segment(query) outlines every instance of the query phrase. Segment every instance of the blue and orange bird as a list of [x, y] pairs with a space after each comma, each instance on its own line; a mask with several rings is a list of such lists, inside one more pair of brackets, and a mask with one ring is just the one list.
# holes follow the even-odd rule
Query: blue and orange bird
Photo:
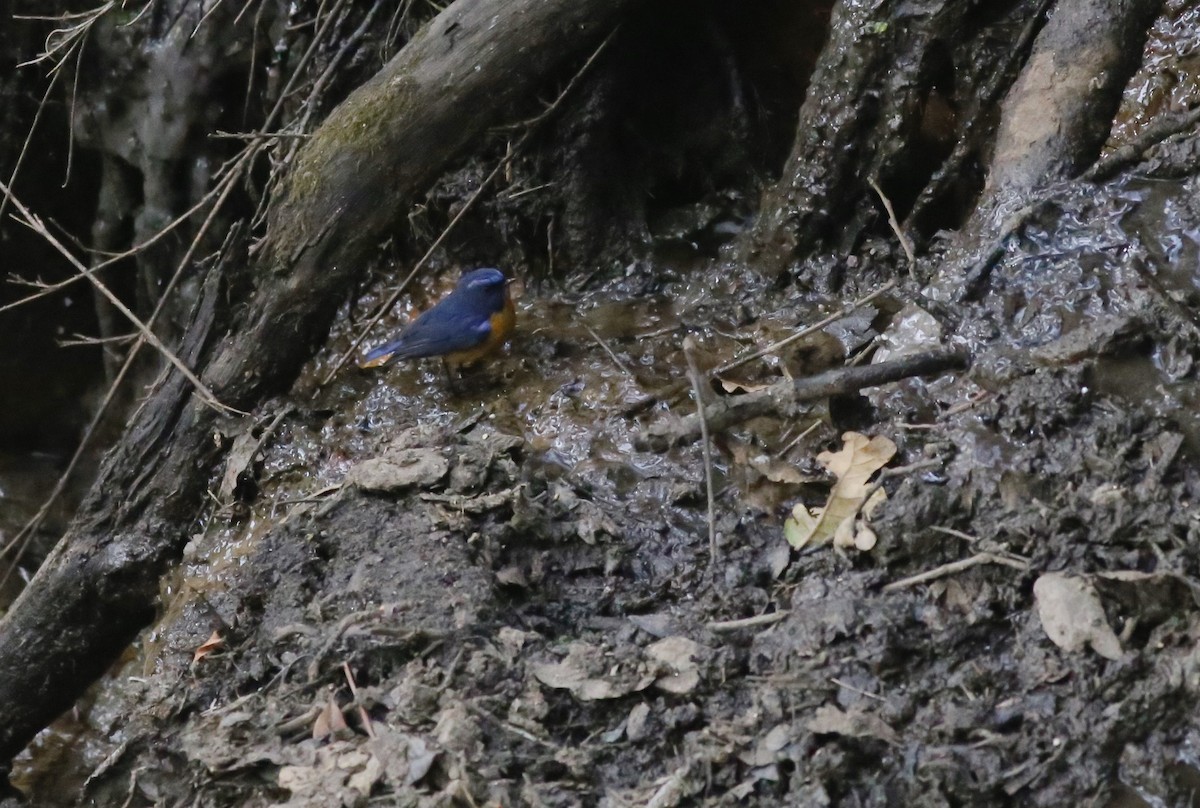
[[367, 352], [360, 364], [361, 368], [381, 367], [395, 361], [428, 357], [441, 357], [448, 367], [470, 365], [494, 351], [504, 344], [515, 326], [515, 309], [507, 288], [508, 281], [500, 269], [482, 268], [465, 273], [451, 292], [406, 327], [397, 338]]

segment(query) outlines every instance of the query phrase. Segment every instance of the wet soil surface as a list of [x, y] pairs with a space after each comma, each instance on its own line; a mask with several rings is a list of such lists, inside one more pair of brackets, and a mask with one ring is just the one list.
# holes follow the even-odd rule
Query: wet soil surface
[[[649, 424], [693, 413], [682, 343], [691, 334], [698, 364], [708, 369], [787, 334], [886, 282], [887, 245], [870, 245], [855, 266], [813, 262], [814, 288], [849, 278], [838, 298], [780, 290], [729, 260], [669, 257], [583, 294], [527, 283], [509, 353], [449, 384], [435, 363], [342, 373], [316, 390], [363, 316], [389, 292], [385, 281], [356, 305], [291, 397], [262, 410], [254, 428], [230, 429], [230, 468], [212, 481], [213, 505], [163, 592], [161, 618], [76, 717], [44, 735], [16, 778], [37, 805], [683, 805], [1184, 805], [1200, 783], [1200, 622], [1194, 366], [1198, 328], [1182, 309], [1195, 302], [1198, 212], [1193, 182], [1164, 182], [1068, 193], [1014, 238], [977, 300], [955, 300], [951, 278], [921, 288], [911, 282], [810, 338], [728, 374], [705, 395], [731, 395], [782, 376], [949, 343], [968, 345], [977, 357], [972, 372], [881, 387], [794, 415], [760, 418], [713, 439], [714, 500], [711, 541], [702, 446], [647, 452], [636, 439]], [[816, 459], [851, 431], [891, 439], [899, 451], [872, 514], [873, 541], [787, 543], [783, 523], [796, 505], [823, 507], [837, 479]]]

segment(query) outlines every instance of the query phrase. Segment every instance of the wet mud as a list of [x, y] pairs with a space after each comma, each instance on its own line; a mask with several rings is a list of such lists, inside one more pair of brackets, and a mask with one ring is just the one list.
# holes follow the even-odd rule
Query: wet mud
[[[618, 214], [607, 231], [586, 216], [551, 234], [648, 243], [647, 258], [620, 266], [503, 266], [519, 278], [518, 329], [502, 356], [449, 379], [436, 361], [365, 372], [347, 366], [322, 383], [408, 267], [380, 267], [291, 391], [212, 439], [229, 450], [178, 566], [163, 580], [158, 618], [79, 705], [17, 759], [11, 778], [32, 805], [347, 806], [936, 806], [1191, 805], [1200, 783], [1200, 495], [1197, 384], [1200, 215], [1191, 142], [1157, 152], [1135, 179], [1060, 185], [1023, 223], [1000, 238], [1001, 253], [971, 280], [940, 266], [953, 245], [939, 240], [913, 269], [881, 226], [849, 255], [817, 254], [780, 281], [732, 251], [756, 193], [706, 194], [702, 203], [672, 206], [670, 193], [638, 215], [636, 234]], [[654, 452], [641, 438], [697, 410], [685, 339], [709, 400], [747, 395], [774, 381], [951, 346], [971, 351], [971, 370], [898, 382], [748, 421], [701, 441]], [[797, 537], [799, 519], [825, 507], [845, 477], [828, 460], [857, 434], [896, 445], [851, 508], [852, 536]], [[465, 236], [443, 256], [364, 344], [373, 346], [442, 294], [484, 248]], [[896, 287], [805, 338], [726, 372], [708, 372], [787, 336], [894, 280]], [[1122, 113], [1132, 128], [1174, 97], [1176, 83], [1142, 86], [1143, 110]], [[431, 196], [466, 197], [465, 172]], [[519, 218], [514, 196], [485, 215]], [[11, 486], [0, 463], [3, 496], [34, 502]], [[1182, 3], [1169, 24], [1192, 29]]]
[[[947, 805], [1184, 804], [1200, 774], [1188, 751], [1197, 743], [1197, 482], [1193, 407], [1197, 329], [1158, 288], [1195, 298], [1195, 278], [1161, 256], [1196, 253], [1194, 189], [1184, 181], [1064, 194], [1054, 210], [1011, 242], [980, 299], [954, 299], [939, 280], [902, 286], [811, 338], [739, 370], [705, 396], [733, 395], [786, 373], [812, 373], [866, 352], [895, 355], [936, 344], [968, 345], [976, 357], [971, 372], [890, 385], [824, 403], [799, 416], [760, 418], [713, 438], [713, 554], [701, 446], [639, 451], [638, 437], [649, 424], [694, 412], [682, 342], [691, 335], [698, 363], [710, 369], [832, 311], [883, 281], [861, 272], [838, 298], [780, 290], [722, 256], [644, 270], [578, 294], [526, 281], [518, 330], [505, 354], [450, 383], [436, 362], [367, 373], [347, 368], [318, 388], [362, 318], [389, 291], [386, 277], [340, 318], [338, 331], [290, 396], [261, 411], [255, 428], [223, 437], [235, 444], [177, 573], [164, 583], [161, 618], [73, 721], [47, 734], [15, 778], [43, 804], [98, 804], [297, 805]], [[885, 502], [873, 514], [874, 547], [788, 546], [782, 524], [795, 505], [822, 506], [834, 480], [815, 458], [850, 430], [889, 437], [899, 447]]]

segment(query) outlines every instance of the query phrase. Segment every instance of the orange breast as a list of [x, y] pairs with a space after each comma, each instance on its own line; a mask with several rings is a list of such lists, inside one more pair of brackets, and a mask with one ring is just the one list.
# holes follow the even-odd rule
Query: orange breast
[[515, 326], [515, 309], [512, 300], [506, 296], [504, 309], [490, 317], [490, 333], [483, 343], [469, 350], [448, 354], [445, 358], [449, 363], [457, 365], [470, 365], [492, 353], [501, 347], [508, 338]]

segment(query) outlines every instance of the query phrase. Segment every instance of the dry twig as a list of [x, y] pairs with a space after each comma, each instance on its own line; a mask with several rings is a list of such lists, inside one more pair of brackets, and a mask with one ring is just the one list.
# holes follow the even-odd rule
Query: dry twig
[[845, 317], [896, 287], [896, 281], [891, 281], [865, 296], [848, 304], [838, 311], [772, 344], [730, 361], [712, 370], [712, 375], [720, 375], [756, 359], [775, 352]]
[[615, 364], [623, 373], [632, 378], [633, 374], [612, 349], [606, 341], [602, 339], [598, 333], [589, 324], [583, 323], [584, 327], [592, 337], [595, 342], [605, 351]]
[[780, 610], [746, 618], [724, 621], [715, 621], [707, 623], [706, 628], [715, 633], [726, 633], [748, 628], [755, 628], [760, 626], [771, 625], [784, 619], [790, 614], [790, 610]]
[[964, 571], [973, 567], [988, 564], [995, 564], [1007, 566], [1022, 571], [1029, 570], [1029, 561], [1020, 557], [1004, 555], [990, 552], [980, 552], [966, 559], [948, 563], [935, 568], [885, 585], [881, 591], [886, 593], [896, 591]]
[[890, 227], [896, 235], [908, 262], [910, 274], [914, 271], [916, 263], [911, 241], [903, 231], [890, 200], [884, 193], [873, 177], [868, 181], [873, 190], [877, 193], [885, 209]]
[[150, 328], [127, 307], [124, 302], [93, 274], [45, 227], [44, 223], [17, 198], [13, 196], [6, 185], [0, 182], [0, 189], [8, 194], [14, 206], [21, 215], [23, 223], [39, 235], [65, 258], [79, 274], [86, 276], [96, 289], [136, 327], [144, 339], [148, 342], [193, 385], [202, 401], [210, 407], [226, 413], [246, 414], [220, 402], [209, 388], [153, 332]]
[[713, 468], [710, 438], [705, 412], [705, 406], [700, 373], [693, 353], [694, 345], [693, 339], [689, 336], [683, 340], [683, 351], [687, 362], [689, 376], [696, 400], [697, 416], [701, 435], [704, 464], [707, 501], [707, 515], [709, 546], [709, 562], [714, 564], [718, 557], [718, 548], [715, 527], [715, 502], [713, 478]]

